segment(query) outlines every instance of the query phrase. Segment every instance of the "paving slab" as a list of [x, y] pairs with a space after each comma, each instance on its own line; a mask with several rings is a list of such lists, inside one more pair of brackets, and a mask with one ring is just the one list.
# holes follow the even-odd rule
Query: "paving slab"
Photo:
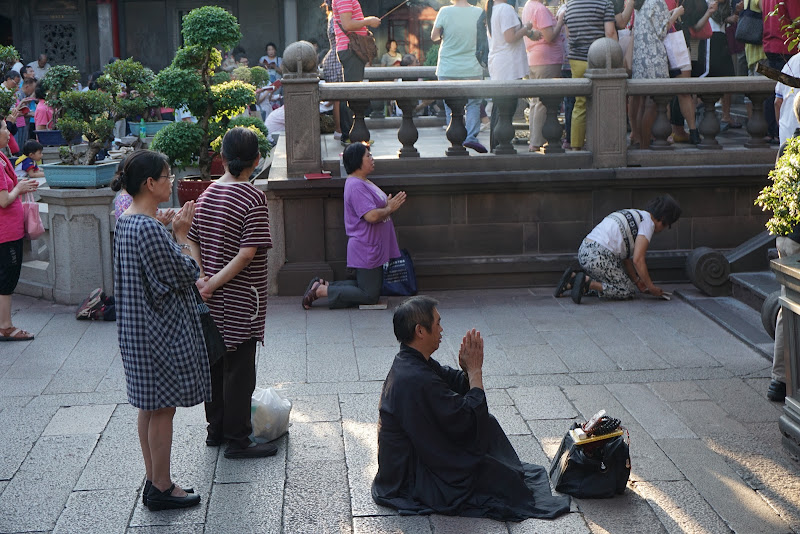
[[539, 387], [528, 387], [510, 388], [506, 390], [513, 400], [520, 414], [525, 420], [538, 419], [572, 419], [578, 415], [559, 387], [551, 386], [541, 386]]
[[609, 390], [619, 401], [623, 406], [639, 423], [653, 439], [666, 438], [696, 438], [695, 434], [686, 426], [669, 406], [658, 398], [655, 394], [644, 385], [638, 384], [612, 384], [607, 386]]
[[270, 457], [249, 459], [245, 461], [241, 460], [233, 460], [225, 458], [223, 454], [219, 454], [214, 473], [214, 494], [218, 485], [225, 484], [254, 483], [259, 482], [265, 485], [280, 485], [282, 489], [285, 478], [288, 442], [291, 438], [291, 428], [289, 434], [281, 437], [273, 442], [278, 448], [276, 455]]
[[117, 404], [60, 407], [42, 433], [45, 435], [67, 435], [90, 434], [100, 434], [108, 422]]
[[530, 430], [522, 417], [514, 406], [495, 406], [489, 408], [490, 414], [497, 419], [506, 435], [526, 435], [530, 434]]
[[707, 380], [700, 382], [701, 387], [713, 398], [717, 400], [722, 408], [733, 417], [742, 422], [775, 422], [782, 413], [782, 406], [778, 403], [769, 401], [764, 394], [759, 394], [742, 380], [738, 378], [723, 380]]
[[581, 513], [569, 513], [552, 520], [537, 519], [533, 518], [517, 523], [507, 523], [509, 534], [590, 534], [591, 531]]
[[239, 534], [243, 533], [264, 534], [280, 534], [282, 520], [283, 480], [262, 480], [257, 482], [226, 484], [215, 484], [212, 489], [205, 528], [206, 532], [217, 534]]
[[324, 534], [333, 533], [350, 534], [353, 530], [353, 520], [351, 512], [346, 469], [342, 462], [318, 461], [308, 461], [300, 463], [290, 463], [287, 467], [287, 479], [284, 493], [283, 516], [283, 524], [295, 534]]
[[47, 436], [40, 438], [26, 458], [19, 470], [0, 496], [0, 532], [47, 531], [53, 529], [98, 439], [98, 435], [73, 435], [71, 436]]
[[697, 401], [689, 401], [671, 402], [670, 406], [697, 436], [711, 436], [723, 433], [747, 433], [748, 429], [740, 422], [731, 418], [716, 402], [709, 400], [699, 400]]
[[359, 380], [379, 380], [381, 381], [385, 379], [400, 348], [396, 344], [392, 346], [356, 346], [355, 351]]
[[717, 513], [734, 532], [745, 532], [749, 534], [772, 533], [786, 533], [791, 532], [789, 525], [777, 516], [767, 503], [742, 481], [720, 456], [709, 450], [702, 441], [695, 439], [658, 439], [658, 444]]
[[27, 455], [57, 410], [57, 407], [19, 407], [9, 407], [0, 412], [0, 427], [3, 431], [0, 435], [0, 449], [3, 453], [0, 457], [0, 480], [10, 480], [21, 466]]
[[492, 389], [485, 387], [485, 393], [490, 411], [494, 406], [509, 406], [513, 405], [513, 401], [505, 389], [496, 388]]
[[429, 518], [426, 516], [412, 516], [408, 517], [394, 516], [388, 517], [354, 517], [353, 521], [354, 531], [355, 534], [433, 534], [431, 527]]
[[138, 433], [135, 419], [131, 420], [121, 417], [112, 417], [99, 439], [96, 446], [75, 487], [76, 490], [124, 489], [132, 494], [142, 485], [145, 476], [141, 454], [138, 442]]
[[694, 381], [676, 381], [672, 382], [660, 382], [649, 384], [650, 389], [660, 398], [666, 402], [705, 400], [711, 400], [711, 398], [700, 386], [698, 382]]
[[257, 367], [257, 385], [267, 386], [275, 383], [292, 382], [305, 382], [307, 377], [307, 368], [306, 355], [307, 345], [305, 332], [296, 334], [284, 334], [268, 336], [265, 333], [265, 346], [257, 349], [258, 360]]
[[612, 372], [592, 372], [570, 373], [570, 377], [580, 384], [622, 384], [645, 383], [667, 381], [722, 378], [729, 378], [735, 375], [726, 368], [718, 367], [711, 368], [700, 368], [688, 369], [678, 368], [659, 370], [620, 371]]
[[624, 494], [616, 496], [610, 499], [577, 499], [578, 507], [583, 514], [586, 522], [592, 533], [634, 534], [658, 534], [667, 532], [645, 499], [633, 490], [630, 483]]
[[547, 332], [542, 335], [571, 372], [591, 372], [614, 371], [619, 369], [615, 362], [606, 355], [601, 348], [594, 343], [589, 335], [578, 331], [569, 331], [565, 332]]
[[435, 534], [462, 534], [468, 532], [479, 532], [483, 534], [508, 534], [508, 528], [506, 523], [484, 518], [455, 517], [432, 514], [430, 518], [432, 529]]
[[326, 382], [359, 381], [358, 367], [352, 342], [345, 343], [336, 343], [332, 342], [326, 343], [309, 344], [307, 348], [307, 378], [309, 382]]
[[126, 534], [204, 534], [204, 524], [193, 524], [191, 525], [154, 526], [132, 527], [127, 529]]
[[622, 343], [618, 342], [610, 342], [600, 348], [621, 370], [642, 370], [665, 369], [673, 367], [648, 346], [641, 343]]
[[511, 362], [516, 374], [522, 375], [555, 374], [567, 373], [569, 370], [553, 348], [546, 344], [537, 344], [526, 346], [514, 346], [505, 348], [505, 353]]
[[344, 450], [341, 423], [337, 422], [302, 423], [292, 423], [290, 438], [288, 442], [288, 452], [287, 461], [294, 463], [305, 461], [325, 461], [338, 462], [344, 460]]
[[75, 491], [70, 494], [65, 507], [58, 519], [52, 534], [71, 534], [75, 533], [77, 525], [80, 525], [80, 532], [84, 534], [125, 534], [129, 518], [138, 496], [132, 492], [124, 493], [117, 490], [96, 490], [92, 491]]
[[653, 482], [638, 482], [634, 485], [636, 492], [646, 499], [668, 533], [673, 534], [680, 534], [691, 532], [714, 534], [732, 534], [731, 530], [700, 494], [694, 486], [688, 481], [655, 481]]
[[31, 400], [26, 406], [31, 408], [36, 407], [61, 407], [109, 404], [128, 403], [127, 393], [123, 390], [121, 391], [112, 391], [85, 393], [67, 393], [47, 395], [40, 395]]
[[314, 422], [326, 422], [339, 421], [341, 418], [338, 395], [329, 395], [305, 396], [298, 396], [290, 399], [292, 403], [292, 409], [290, 418], [291, 422], [307, 423]]

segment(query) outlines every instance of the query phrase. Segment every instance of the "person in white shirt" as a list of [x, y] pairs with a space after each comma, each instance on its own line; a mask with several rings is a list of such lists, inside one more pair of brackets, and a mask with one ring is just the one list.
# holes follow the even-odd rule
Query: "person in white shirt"
[[38, 60], [30, 62], [28, 65], [30, 67], [34, 70], [36, 80], [41, 80], [45, 75], [47, 71], [51, 66], [48, 62], [48, 56], [44, 53], [39, 55]]
[[569, 268], [564, 272], [555, 293], [556, 298], [570, 290], [573, 301], [579, 304], [582, 297], [591, 292], [602, 298], [618, 300], [632, 298], [637, 290], [656, 296], [663, 296], [663, 290], [656, 286], [651, 279], [645, 260], [646, 253], [653, 235], [671, 227], [680, 217], [682, 210], [673, 197], [667, 194], [649, 200], [644, 210], [632, 209], [619, 210], [605, 217], [586, 237], [580, 246], [578, 254], [580, 269]]
[[[798, 89], [778, 82], [775, 89], [775, 114], [779, 119], [779, 130], [780, 144], [782, 145], [786, 142], [788, 138], [793, 137], [796, 129], [800, 128], [800, 124], [793, 110], [794, 106], [794, 101], [797, 95]], [[800, 54], [794, 54], [789, 60], [783, 68], [782, 73], [792, 76], [800, 77]]]

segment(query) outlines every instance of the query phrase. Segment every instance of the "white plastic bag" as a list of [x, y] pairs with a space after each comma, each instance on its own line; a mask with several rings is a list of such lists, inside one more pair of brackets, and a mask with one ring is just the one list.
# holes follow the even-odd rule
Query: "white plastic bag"
[[288, 431], [290, 413], [292, 405], [291, 401], [284, 398], [273, 388], [260, 388], [256, 387], [252, 395], [251, 404], [251, 421], [253, 429], [253, 440], [262, 443], [277, 439]]

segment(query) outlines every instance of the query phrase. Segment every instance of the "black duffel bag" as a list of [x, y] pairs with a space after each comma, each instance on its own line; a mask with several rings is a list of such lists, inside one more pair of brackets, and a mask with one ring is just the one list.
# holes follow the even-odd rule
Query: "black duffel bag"
[[[579, 498], [608, 498], [624, 493], [631, 470], [629, 447], [622, 435], [584, 445], [576, 445], [571, 434], [567, 432], [551, 465], [549, 473], [556, 491]], [[572, 428], [579, 428], [580, 424], [574, 423]]]

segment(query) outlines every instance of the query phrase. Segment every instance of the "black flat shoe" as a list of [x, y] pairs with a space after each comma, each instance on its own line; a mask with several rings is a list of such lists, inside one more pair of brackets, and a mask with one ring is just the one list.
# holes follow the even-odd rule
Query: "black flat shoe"
[[786, 383], [775, 380], [772, 380], [768, 390], [767, 397], [770, 401], [779, 402], [784, 402], [786, 395]]
[[248, 447], [241, 447], [230, 442], [224, 453], [224, 457], [228, 459], [237, 459], [258, 458], [272, 456], [277, 453], [277, 446], [271, 443], [256, 444], [252, 444]]
[[558, 298], [562, 296], [571, 289], [571, 282], [574, 282], [574, 278], [577, 272], [580, 272], [580, 269], [577, 269], [571, 266], [564, 271], [556, 289], [554, 293], [554, 297]]
[[168, 489], [162, 492], [155, 487], [151, 485], [148, 495], [147, 508], [152, 511], [157, 511], [169, 509], [177, 509], [193, 507], [199, 504], [201, 499], [199, 495], [188, 494], [183, 497], [176, 497], [171, 494], [176, 487], [173, 483]]
[[[146, 507], [148, 503], [148, 495], [149, 491], [152, 486], [152, 482], [150, 480], [146, 480], [144, 488], [142, 494], [142, 502]], [[194, 489], [192, 488], [184, 488], [185, 493], [194, 494]]]

